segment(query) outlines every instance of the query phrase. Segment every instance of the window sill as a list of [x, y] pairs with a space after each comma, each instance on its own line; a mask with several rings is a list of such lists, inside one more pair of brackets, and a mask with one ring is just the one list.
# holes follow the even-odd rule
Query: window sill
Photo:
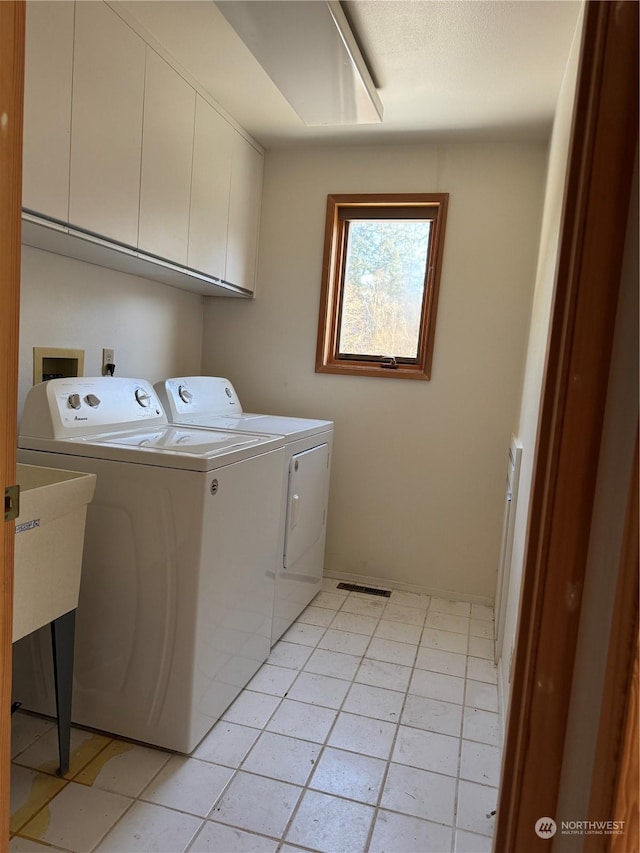
[[374, 364], [365, 364], [361, 365], [353, 363], [344, 364], [338, 363], [316, 364], [316, 373], [322, 373], [346, 375], [366, 377], [430, 381], [430, 376], [419, 365], [413, 366], [381, 367]]

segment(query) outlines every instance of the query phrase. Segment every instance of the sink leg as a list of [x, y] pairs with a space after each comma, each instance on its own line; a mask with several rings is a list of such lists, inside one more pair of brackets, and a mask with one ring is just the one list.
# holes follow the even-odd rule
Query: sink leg
[[69, 770], [72, 689], [74, 652], [75, 620], [75, 610], [72, 610], [51, 622], [52, 643], [58, 731], [58, 739], [60, 766], [57, 772], [60, 777]]

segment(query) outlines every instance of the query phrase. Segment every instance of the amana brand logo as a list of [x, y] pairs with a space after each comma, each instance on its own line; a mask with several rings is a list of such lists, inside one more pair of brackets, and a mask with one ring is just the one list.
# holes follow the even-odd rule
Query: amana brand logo
[[75, 421], [87, 421], [88, 419], [88, 417], [80, 417], [76, 415], [74, 418]]
[[551, 838], [556, 834], [557, 828], [556, 822], [551, 817], [540, 817], [535, 824], [535, 831], [538, 836], [542, 838]]

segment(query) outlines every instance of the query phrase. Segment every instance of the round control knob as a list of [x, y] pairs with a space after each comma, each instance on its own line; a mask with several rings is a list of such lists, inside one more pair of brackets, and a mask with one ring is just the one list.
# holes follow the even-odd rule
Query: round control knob
[[187, 404], [191, 402], [193, 398], [193, 394], [184, 386], [180, 385], [178, 388], [178, 394], [181, 400]]
[[138, 404], [142, 407], [149, 407], [151, 402], [151, 395], [141, 388], [137, 388], [135, 392], [135, 398]]
[[97, 408], [100, 404], [100, 399], [96, 395], [89, 393], [84, 398], [85, 402], [92, 408]]
[[76, 393], [73, 393], [68, 396], [68, 404], [70, 408], [75, 409], [80, 409], [81, 405], [80, 395]]

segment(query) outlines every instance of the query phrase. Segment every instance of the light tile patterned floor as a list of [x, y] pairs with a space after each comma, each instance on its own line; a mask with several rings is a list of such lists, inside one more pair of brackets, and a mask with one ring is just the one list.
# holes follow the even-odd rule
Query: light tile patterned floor
[[493, 611], [488, 607], [394, 591], [389, 599], [336, 589], [337, 581], [326, 580], [319, 594], [272, 651], [268, 661], [189, 758], [74, 729], [71, 768], [65, 779], [56, 778], [57, 753], [54, 723], [26, 714], [14, 714], [13, 736], [11, 853], [52, 850], [121, 853], [236, 853], [293, 853], [303, 851], [346, 853], [482, 853], [490, 852], [499, 777], [501, 740], [493, 646]]

